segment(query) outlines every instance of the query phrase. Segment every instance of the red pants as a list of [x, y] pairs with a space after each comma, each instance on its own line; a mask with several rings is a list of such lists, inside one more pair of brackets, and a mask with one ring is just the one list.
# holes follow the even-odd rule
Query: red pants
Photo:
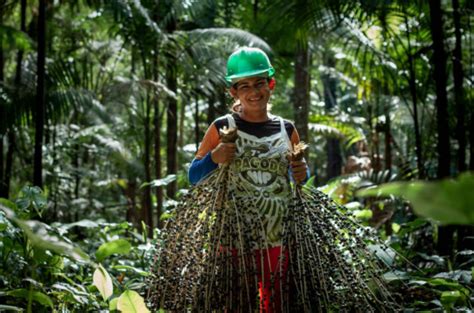
[[260, 301], [260, 312], [271, 313], [281, 312], [282, 308], [282, 293], [281, 286], [285, 283], [288, 267], [288, 250], [284, 249], [283, 253], [281, 246], [260, 250], [256, 250], [255, 254], [257, 269], [261, 269], [261, 262], [263, 259], [263, 275], [259, 274], [258, 277], [258, 282]]
[[[259, 307], [261, 313], [277, 313], [282, 311], [282, 291], [285, 292], [281, 288], [286, 281], [286, 277], [288, 269], [288, 250], [284, 249], [282, 253], [282, 246], [273, 247], [254, 251], [254, 261], [248, 259], [244, 262], [254, 262], [257, 270], [257, 280], [259, 298], [260, 302]], [[236, 264], [239, 262], [238, 253], [237, 249], [230, 249]]]

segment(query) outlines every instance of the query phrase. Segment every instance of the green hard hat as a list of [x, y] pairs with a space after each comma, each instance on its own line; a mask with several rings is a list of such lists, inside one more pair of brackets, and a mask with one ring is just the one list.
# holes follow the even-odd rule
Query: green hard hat
[[275, 71], [271, 64], [267, 55], [259, 48], [244, 47], [237, 50], [233, 53], [230, 56], [227, 63], [227, 74], [225, 78], [228, 83], [230, 84], [242, 78], [257, 76], [264, 74], [265, 77], [271, 77], [274, 75]]

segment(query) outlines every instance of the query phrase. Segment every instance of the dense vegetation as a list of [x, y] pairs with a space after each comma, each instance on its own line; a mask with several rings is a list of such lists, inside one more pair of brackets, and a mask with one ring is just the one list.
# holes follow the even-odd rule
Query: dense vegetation
[[128, 312], [130, 306], [142, 306], [146, 279], [163, 222], [172, 216], [175, 203], [189, 186], [186, 170], [209, 123], [227, 111], [232, 101], [227, 94], [223, 78], [226, 58], [237, 47], [245, 45], [257, 46], [268, 52], [276, 69], [277, 88], [272, 98], [272, 112], [294, 121], [302, 139], [311, 145], [307, 157], [313, 177], [308, 181], [347, 207], [362, 225], [373, 227], [397, 253], [378, 254], [394, 268], [384, 276], [403, 296], [406, 310], [472, 311], [474, 264], [474, 175], [474, 159], [472, 1], [454, 0], [407, 1], [215, 0], [116, 0], [104, 1], [0, 0], [0, 198], [0, 309], [32, 312], [116, 310]]

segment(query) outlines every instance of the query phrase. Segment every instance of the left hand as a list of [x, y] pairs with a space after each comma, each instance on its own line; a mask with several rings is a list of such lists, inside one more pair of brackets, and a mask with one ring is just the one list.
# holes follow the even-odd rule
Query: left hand
[[292, 174], [294, 181], [298, 184], [305, 180], [307, 175], [307, 166], [306, 161], [303, 160], [299, 161], [292, 161], [290, 164]]

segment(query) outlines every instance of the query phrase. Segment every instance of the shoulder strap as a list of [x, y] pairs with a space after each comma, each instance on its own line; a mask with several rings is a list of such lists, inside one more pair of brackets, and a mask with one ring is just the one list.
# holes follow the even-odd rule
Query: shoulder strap
[[233, 114], [227, 114], [226, 117], [228, 121], [229, 128], [236, 128], [236, 124], [235, 120], [232, 115]]
[[289, 151], [293, 151], [293, 149], [292, 144], [285, 127], [284, 119], [280, 117], [279, 116], [280, 124], [280, 132], [283, 139], [287, 143], [289, 150]]

